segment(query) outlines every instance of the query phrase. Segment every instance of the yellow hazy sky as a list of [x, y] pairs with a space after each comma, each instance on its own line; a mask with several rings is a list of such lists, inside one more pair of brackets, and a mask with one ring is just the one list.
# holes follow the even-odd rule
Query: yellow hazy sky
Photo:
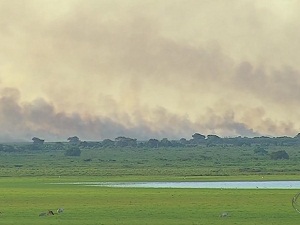
[[0, 140], [29, 140], [34, 136], [49, 140], [65, 140], [70, 136], [76, 135], [84, 140], [97, 140], [126, 136], [144, 140], [151, 138], [191, 138], [192, 133], [215, 134], [223, 137], [230, 136], [294, 136], [300, 132], [300, 2], [296, 0], [185, 0], [44, 0], [0, 0]]

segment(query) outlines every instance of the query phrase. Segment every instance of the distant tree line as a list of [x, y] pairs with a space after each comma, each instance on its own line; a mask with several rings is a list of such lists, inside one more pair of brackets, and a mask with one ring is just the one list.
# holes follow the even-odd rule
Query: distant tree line
[[[160, 140], [152, 138], [146, 141], [139, 141], [136, 139], [122, 136], [118, 137], [113, 140], [109, 139], [105, 139], [101, 141], [93, 141], [89, 142], [85, 141], [80, 141], [78, 137], [72, 137], [68, 139], [70, 143], [72, 142], [77, 144], [83, 147], [91, 147], [89, 148], [98, 147], [145, 147], [150, 148], [173, 147], [187, 147], [204, 146], [208, 147], [219, 146], [250, 146], [254, 145], [265, 146], [300, 146], [300, 133], [293, 137], [284, 136], [280, 137], [268, 137], [264, 136], [251, 138], [238, 136], [239, 137], [225, 137], [223, 138], [216, 135], [205, 135], [198, 133], [193, 134], [191, 139], [182, 138], [178, 140], [169, 140], [168, 138], [164, 138]], [[75, 139], [75, 141], [72, 140]]]
[[[300, 132], [294, 137], [283, 136], [279, 137], [271, 137], [263, 136], [250, 138], [250, 137], [222, 137], [212, 134], [206, 136], [199, 133], [194, 133], [191, 139], [182, 138], [178, 140], [169, 140], [167, 137], [160, 140], [152, 138], [146, 141], [138, 141], [138, 139], [121, 136], [118, 137], [113, 140], [109, 139], [105, 139], [101, 141], [82, 141], [79, 137], [75, 136], [69, 137], [66, 142], [46, 142], [42, 139], [35, 137], [32, 138], [33, 143], [16, 144], [0, 144], [0, 151], [5, 152], [13, 152], [31, 150], [65, 150], [65, 156], [80, 156], [81, 152], [81, 149], [90, 148], [112, 148], [116, 147], [121, 148], [148, 148], [152, 149], [159, 148], [176, 148], [180, 147], [184, 148], [201, 146], [205, 147], [224, 146], [222, 147], [231, 146], [236, 146], [240, 147], [245, 146], [256, 146], [253, 153], [260, 155], [264, 155], [268, 154], [267, 147], [272, 146], [300, 146]], [[288, 156], [285, 151], [280, 151], [269, 155], [274, 159], [288, 159]]]

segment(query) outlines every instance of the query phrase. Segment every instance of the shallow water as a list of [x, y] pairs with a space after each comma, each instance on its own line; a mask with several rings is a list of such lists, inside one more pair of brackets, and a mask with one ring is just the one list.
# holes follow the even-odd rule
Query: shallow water
[[300, 181], [230, 181], [226, 182], [85, 182], [65, 183], [63, 184], [68, 184], [88, 186], [110, 187], [127, 188], [207, 188], [230, 189], [300, 189]]

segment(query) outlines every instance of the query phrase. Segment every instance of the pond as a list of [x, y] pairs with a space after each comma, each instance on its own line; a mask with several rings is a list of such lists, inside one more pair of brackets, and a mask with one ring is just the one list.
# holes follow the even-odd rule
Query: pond
[[199, 188], [207, 188], [230, 189], [300, 189], [300, 181], [236, 181], [214, 182], [211, 181], [207, 182], [85, 182], [63, 183], [59, 184], [67, 184], [89, 186], [109, 187], [122, 188]]

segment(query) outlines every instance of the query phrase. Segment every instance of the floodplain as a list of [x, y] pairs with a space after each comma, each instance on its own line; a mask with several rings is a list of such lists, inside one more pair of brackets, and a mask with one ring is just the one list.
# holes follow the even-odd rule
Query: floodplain
[[[285, 149], [291, 156], [289, 160], [273, 161], [263, 156], [256, 156], [251, 148], [203, 148], [167, 149], [83, 149], [80, 157], [70, 157], [64, 156], [64, 150], [49, 151], [0, 152], [0, 213], [0, 224], [7, 225], [41, 225], [46, 224], [79, 225], [110, 225], [114, 224], [133, 225], [147, 224], [152, 225], [171, 225], [187, 224], [196, 225], [219, 224], [225, 225], [229, 224], [248, 225], [262, 224], [267, 225], [291, 225], [298, 224], [300, 216], [293, 208], [291, 203], [293, 196], [300, 191], [296, 189], [212, 189], [208, 188], [200, 189], [170, 188], [133, 188], [86, 186], [67, 184], [74, 182], [127, 182], [166, 181], [238, 181], [299, 180], [299, 173], [296, 167], [297, 163], [299, 150], [295, 147]], [[54, 211], [54, 215], [38, 216], [50, 210]], [[64, 208], [64, 213], [56, 213], [57, 208]]]
[[[204, 189], [160, 188], [120, 188], [98, 187], [64, 184], [53, 185], [48, 183], [90, 180], [86, 177], [58, 178], [43, 178], [27, 178], [1, 178], [0, 195], [1, 209], [0, 224], [13, 225], [18, 224], [22, 225], [53, 224], [72, 224], [76, 225], [89, 224], [122, 224], [126, 225], [139, 224], [217, 224], [237, 224], [248, 225], [252, 224], [277, 225], [285, 224], [290, 225], [297, 224], [300, 215], [291, 207], [291, 200], [297, 191], [292, 189], [284, 190], [226, 189]], [[40, 213], [50, 210], [54, 211], [58, 208], [63, 208], [65, 212], [51, 216], [39, 216]], [[225, 217], [220, 217], [225, 211], [229, 215]]]

